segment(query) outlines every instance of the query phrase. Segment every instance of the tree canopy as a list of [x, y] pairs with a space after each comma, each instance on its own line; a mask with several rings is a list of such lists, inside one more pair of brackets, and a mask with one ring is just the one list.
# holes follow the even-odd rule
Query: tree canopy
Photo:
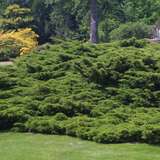
[[[40, 41], [43, 42], [49, 41], [53, 37], [60, 37], [72, 39], [85, 40], [89, 40], [90, 30], [90, 2], [92, 1], [86, 0], [8, 0], [6, 1], [0, 0], [0, 16], [2, 16], [4, 12], [3, 12], [5, 7], [11, 4], [18, 4], [23, 7], [30, 7], [34, 21], [33, 29], [40, 35]], [[109, 36], [111, 31], [118, 28], [122, 24], [130, 22], [143, 22], [148, 25], [152, 25], [159, 19], [160, 13], [160, 0], [97, 0], [97, 12], [99, 27], [98, 26], [99, 41], [108, 41], [111, 40]]]

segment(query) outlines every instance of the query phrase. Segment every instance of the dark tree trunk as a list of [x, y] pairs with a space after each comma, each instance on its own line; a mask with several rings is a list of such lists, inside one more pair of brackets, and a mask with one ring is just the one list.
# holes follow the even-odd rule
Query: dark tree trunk
[[90, 4], [91, 16], [90, 31], [90, 42], [93, 43], [97, 43], [98, 41], [98, 23], [97, 8], [97, 0], [89, 0], [91, 1]]

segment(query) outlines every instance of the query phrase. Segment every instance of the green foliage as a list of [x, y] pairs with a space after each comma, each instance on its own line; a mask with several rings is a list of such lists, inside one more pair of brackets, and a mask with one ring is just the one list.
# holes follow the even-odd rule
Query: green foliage
[[146, 0], [148, 1], [144, 0], [124, 0], [123, 10], [126, 16], [127, 21], [140, 21], [138, 20], [144, 21], [148, 23], [154, 23], [158, 18], [159, 20], [160, 11], [159, 13], [160, 6], [160, 2], [156, 0]]
[[144, 41], [133, 39], [112, 43], [95, 45], [73, 41], [60, 42], [54, 45], [44, 45], [40, 47], [32, 53], [18, 58], [13, 66], [4, 67], [0, 67], [0, 130], [11, 129], [17, 131], [29, 131], [38, 133], [59, 134], [74, 136], [84, 139], [104, 143], [139, 142], [156, 143], [160, 142], [159, 134], [160, 114], [159, 105], [160, 107], [160, 73], [159, 75], [160, 65], [159, 44], [151, 44]]
[[2, 47], [0, 50], [0, 61], [7, 61], [13, 58], [16, 58], [19, 54], [20, 56], [20, 46], [18, 46], [18, 45], [13, 42], [15, 41], [5, 40], [2, 42], [1, 40], [0, 44]]
[[15, 124], [19, 122], [23, 122], [27, 120], [29, 118], [29, 114], [27, 113], [28, 111], [22, 108], [14, 107], [10, 107], [6, 108], [0, 111], [0, 130], [10, 129], [8, 128], [13, 127], [13, 124]]
[[144, 40], [136, 40], [136, 38], [132, 37], [134, 38], [127, 39], [129, 40], [124, 40], [120, 42], [120, 46], [123, 47], [133, 47], [140, 48], [144, 48], [144, 46], [145, 46], [147, 42]]
[[[50, 41], [53, 36], [53, 38], [62, 37], [68, 39], [76, 39], [85, 41], [89, 39], [89, 35], [90, 29], [89, 25], [90, 15], [90, 8], [89, 0], [66, 0], [68, 1], [60, 0], [11, 0], [3, 1], [5, 0], [0, 0], [0, 16], [4, 19], [13, 20], [3, 24], [7, 28], [15, 28], [18, 26], [32, 26], [32, 28], [40, 37], [39, 39], [42, 43]], [[99, 41], [110, 41], [110, 33], [113, 34], [114, 33], [113, 39], [117, 39], [116, 33], [119, 35], [119, 29], [128, 29], [134, 31], [130, 33], [141, 38], [147, 35], [148, 27], [146, 24], [150, 25], [154, 25], [159, 18], [160, 14], [160, 2], [157, 0], [101, 0], [97, 0], [98, 4], [99, 28]], [[4, 16], [6, 6], [17, 4], [24, 9], [17, 8], [17, 10], [12, 10], [18, 18], [17, 20], [14, 15], [11, 19], [10, 17]], [[125, 28], [124, 23], [127, 23], [129, 26]], [[128, 36], [128, 30], [127, 35], [123, 33], [123, 35]], [[32, 25], [32, 18], [34, 25]], [[26, 10], [27, 7], [30, 10]], [[137, 29], [135, 34], [135, 28]], [[142, 32], [142, 34], [139, 33]]]
[[141, 39], [150, 37], [151, 27], [142, 22], [128, 22], [130, 23], [123, 24], [118, 27], [120, 28], [117, 28], [110, 33], [110, 39], [113, 40], [121, 40], [130, 38], [134, 37], [138, 39]]
[[26, 28], [30, 26], [31, 26], [31, 24], [33, 20], [33, 19], [31, 15], [31, 10], [28, 8], [22, 8], [18, 5], [16, 4], [12, 4], [14, 5], [9, 5], [4, 12], [3, 16], [0, 20], [0, 29], [3, 30], [12, 30], [16, 29], [16, 30], [20, 28]]

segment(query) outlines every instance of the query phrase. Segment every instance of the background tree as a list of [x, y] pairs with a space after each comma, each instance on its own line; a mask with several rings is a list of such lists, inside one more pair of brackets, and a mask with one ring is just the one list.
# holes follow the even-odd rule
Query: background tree
[[75, 39], [80, 39], [80, 40], [84, 39], [88, 39], [85, 37], [89, 37], [87, 32], [87, 35], [86, 33], [87, 27], [89, 28], [87, 24], [86, 26], [86, 21], [89, 20], [83, 17], [86, 17], [88, 15], [88, 11], [87, 10], [88, 6], [87, 6], [88, 2], [79, 0], [67, 0], [69, 1], [61, 0], [57, 1], [51, 0], [47, 0], [49, 1], [45, 1], [45, 5], [48, 9], [46, 10], [49, 11], [49, 21], [51, 28], [52, 35], [60, 37]]
[[126, 20], [127, 21], [146, 21], [144, 22], [151, 24], [149, 23], [153, 23], [159, 18], [160, 14], [160, 1], [158, 0], [124, 0], [124, 5], [122, 7], [125, 14]]
[[90, 16], [91, 2], [97, 2], [97, 7], [98, 26], [96, 31], [96, 35], [99, 34], [98, 38], [101, 43], [101, 41], [108, 42], [110, 39], [110, 34], [114, 29], [121, 28], [121, 25], [130, 22], [135, 22], [135, 23], [143, 21], [144, 24], [150, 25], [154, 24], [160, 16], [160, 0], [5, 0], [7, 1], [0, 0], [3, 5], [0, 6], [1, 8], [2, 13], [4, 6], [16, 3], [24, 7], [28, 7], [31, 9], [34, 20], [34, 24], [33, 28], [40, 36], [40, 41], [43, 43], [50, 41], [51, 37], [59, 37], [87, 41], [92, 38], [90, 38]]
[[10, 58], [15, 58], [15, 57], [23, 54], [30, 53], [33, 48], [37, 47], [38, 43], [37, 38], [38, 40], [38, 35], [31, 29], [33, 28], [27, 28], [32, 25], [33, 18], [31, 15], [31, 9], [22, 7], [16, 4], [12, 4], [14, 5], [9, 5], [5, 10], [3, 16], [0, 20], [0, 60], [10, 60]]
[[21, 8], [19, 5], [15, 4], [13, 5], [9, 5], [4, 12], [3, 16], [0, 20], [0, 29], [3, 30], [16, 30], [20, 28], [26, 28], [30, 26], [31, 26], [33, 19], [32, 15], [31, 14], [31, 9], [27, 8]]
[[32, 13], [34, 20], [34, 29], [38, 34], [40, 37], [39, 39], [40, 43], [45, 43], [43, 42], [49, 41], [49, 39], [53, 33], [54, 36], [53, 28], [52, 30], [50, 15], [52, 11], [51, 12], [51, 7], [46, 4], [45, 0], [32, 0], [30, 1], [30, 5], [32, 12]]
[[98, 24], [97, 9], [97, 0], [91, 0], [90, 5], [91, 18], [90, 31], [90, 42], [95, 43], [99, 42], [98, 41]]
[[0, 0], [0, 17], [2, 17], [2, 13], [3, 14], [6, 7], [7, 6], [7, 2], [3, 0]]

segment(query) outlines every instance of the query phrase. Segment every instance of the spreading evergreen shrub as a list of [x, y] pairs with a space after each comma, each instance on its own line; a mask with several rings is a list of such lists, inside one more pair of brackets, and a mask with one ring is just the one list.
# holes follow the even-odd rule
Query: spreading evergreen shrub
[[76, 41], [59, 43], [52, 45], [48, 44], [39, 48], [32, 53], [18, 58], [13, 66], [0, 67], [0, 130], [10, 129], [14, 131], [24, 131], [49, 134], [60, 134], [73, 136], [102, 143], [142, 142], [160, 144], [160, 108], [160, 44], [150, 44], [133, 38], [128, 40], [106, 44], [92, 45], [94, 44], [81, 43]]

